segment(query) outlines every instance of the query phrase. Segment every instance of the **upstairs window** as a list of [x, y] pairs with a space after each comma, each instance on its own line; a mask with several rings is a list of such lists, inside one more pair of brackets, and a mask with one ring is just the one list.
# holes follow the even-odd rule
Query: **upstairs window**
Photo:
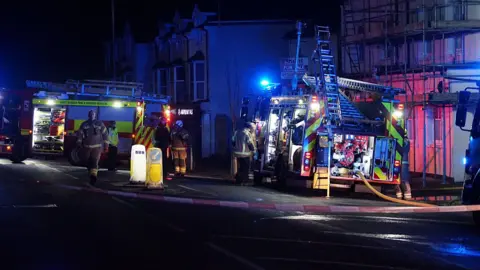
[[191, 63], [190, 81], [191, 83], [191, 92], [192, 98], [194, 101], [207, 99], [206, 76], [205, 68], [206, 70], [205, 62], [203, 61], [195, 61]]

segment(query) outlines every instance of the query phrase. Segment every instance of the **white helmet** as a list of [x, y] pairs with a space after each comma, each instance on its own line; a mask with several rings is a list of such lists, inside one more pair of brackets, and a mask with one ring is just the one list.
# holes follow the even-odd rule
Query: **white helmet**
[[183, 121], [179, 120], [178, 119], [175, 123], [175, 125], [179, 127], [183, 127]]

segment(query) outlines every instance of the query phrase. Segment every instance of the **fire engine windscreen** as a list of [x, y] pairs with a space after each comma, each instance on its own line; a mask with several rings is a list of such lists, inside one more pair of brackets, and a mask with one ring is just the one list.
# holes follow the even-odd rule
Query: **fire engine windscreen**
[[56, 154], [54, 153], [62, 154], [64, 146], [65, 126], [65, 117], [66, 109], [61, 107], [47, 105], [47, 106], [34, 107], [33, 137], [32, 142], [33, 150], [36, 152], [43, 153]]
[[331, 172], [333, 176], [353, 178], [355, 173], [360, 171], [364, 174], [366, 178], [371, 178], [372, 174], [372, 163], [374, 152], [374, 144], [375, 140], [374, 137], [340, 134], [335, 134], [334, 137], [333, 160], [332, 164], [333, 166]]

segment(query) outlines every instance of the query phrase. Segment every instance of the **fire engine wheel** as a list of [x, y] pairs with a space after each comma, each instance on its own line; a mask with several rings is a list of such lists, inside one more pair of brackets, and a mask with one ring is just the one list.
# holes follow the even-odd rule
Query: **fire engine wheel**
[[27, 157], [26, 156], [22, 156], [12, 155], [11, 154], [10, 159], [13, 163], [20, 163], [27, 159]]
[[68, 159], [69, 163], [73, 166], [79, 166], [81, 165], [81, 161], [80, 160], [78, 148], [73, 148], [68, 155]]

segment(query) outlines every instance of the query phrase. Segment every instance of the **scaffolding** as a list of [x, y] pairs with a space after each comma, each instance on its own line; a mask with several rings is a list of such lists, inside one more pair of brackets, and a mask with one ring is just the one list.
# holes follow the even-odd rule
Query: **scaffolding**
[[[423, 132], [423, 138], [416, 138], [416, 129], [411, 129], [412, 138], [423, 140], [422, 173], [423, 185], [426, 186], [428, 160], [427, 159], [427, 108], [434, 106], [440, 110], [444, 121], [433, 121], [433, 130], [440, 128], [442, 132], [442, 173], [437, 172], [437, 147], [435, 141], [433, 150], [434, 168], [433, 178], [442, 175], [443, 184], [447, 182], [447, 125], [447, 109], [452, 106], [451, 98], [436, 98], [436, 93], [448, 92], [448, 80], [445, 75], [448, 68], [463, 66], [473, 61], [466, 59], [465, 48], [465, 38], [468, 34], [480, 32], [480, 1], [460, 0], [344, 0], [342, 8], [342, 69], [344, 77], [359, 78], [392, 87], [401, 84], [407, 92], [404, 98], [408, 113], [405, 118], [417, 126], [417, 121], [423, 117]], [[417, 147], [412, 146], [414, 171], [418, 162], [416, 152]], [[422, 111], [420, 117], [415, 109], [420, 107]], [[415, 90], [423, 87], [423, 91]], [[443, 127], [435, 126], [442, 123]]]

